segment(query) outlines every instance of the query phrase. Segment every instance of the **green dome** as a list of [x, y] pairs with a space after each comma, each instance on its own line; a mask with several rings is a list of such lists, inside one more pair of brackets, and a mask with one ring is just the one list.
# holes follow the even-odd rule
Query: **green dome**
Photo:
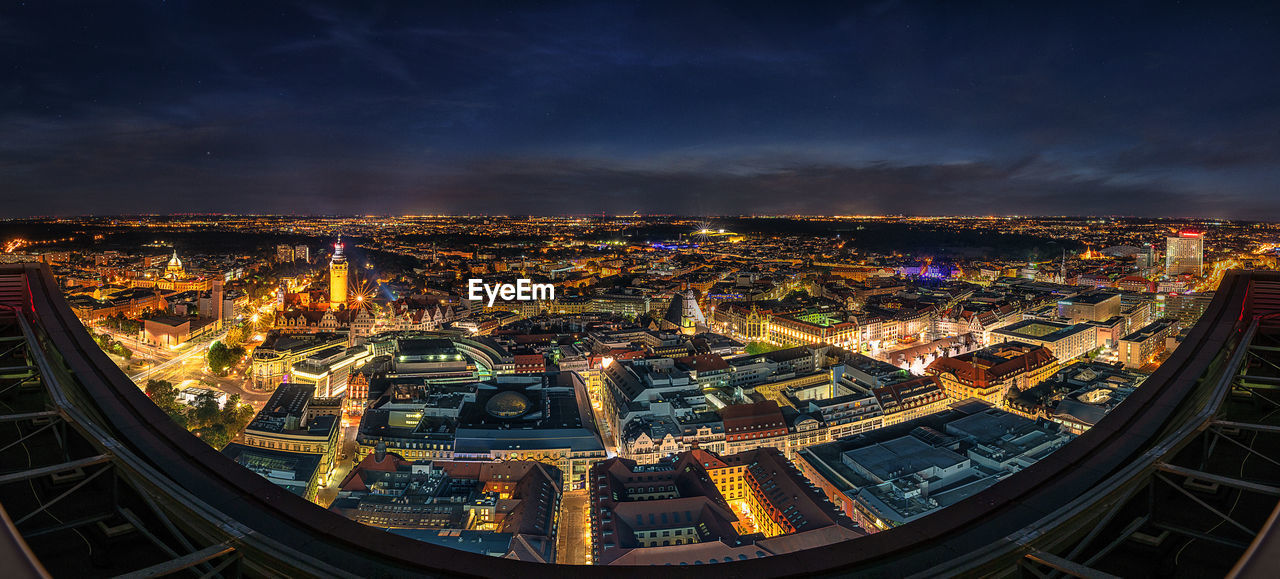
[[505, 391], [495, 395], [488, 400], [485, 405], [485, 411], [492, 416], [500, 418], [513, 418], [518, 417], [526, 413], [529, 407], [530, 403], [527, 397], [520, 393], [515, 391]]

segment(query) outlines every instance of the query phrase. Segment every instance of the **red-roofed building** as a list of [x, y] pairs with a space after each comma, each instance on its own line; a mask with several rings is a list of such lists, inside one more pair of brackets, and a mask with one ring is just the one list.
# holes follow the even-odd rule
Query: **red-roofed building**
[[689, 372], [702, 388], [720, 388], [728, 386], [731, 370], [730, 366], [719, 354], [701, 354], [679, 358], [675, 360], [678, 367]]
[[513, 356], [514, 360], [514, 372], [518, 374], [537, 373], [543, 373], [547, 371], [546, 362], [545, 357], [541, 354], [518, 354]]
[[1116, 286], [1121, 289], [1128, 291], [1143, 292], [1155, 292], [1155, 283], [1145, 277], [1137, 276], [1127, 276], [1117, 281]]
[[889, 426], [939, 412], [948, 408], [953, 401], [946, 396], [936, 376], [923, 376], [872, 389], [872, 393], [876, 396], [883, 413], [883, 426]]
[[685, 452], [670, 461], [654, 465], [638, 465], [631, 460], [616, 458], [596, 464], [591, 473], [592, 530], [596, 564], [625, 564], [672, 565], [755, 558], [821, 546], [863, 536], [864, 532], [834, 507], [776, 448], [765, 448], [722, 457], [701, 448]]
[[766, 446], [783, 446], [782, 442], [774, 439], [788, 436], [788, 426], [777, 402], [770, 400], [760, 402], [727, 406], [719, 411], [723, 421], [726, 444], [726, 453], [734, 453]]
[[946, 395], [955, 400], [977, 398], [987, 402], [998, 408], [1003, 408], [1010, 388], [1017, 388], [1021, 391], [1031, 388], [1056, 372], [1059, 366], [1058, 360], [1048, 348], [1014, 341], [987, 347], [961, 356], [940, 358], [929, 365], [925, 373], [937, 377]]

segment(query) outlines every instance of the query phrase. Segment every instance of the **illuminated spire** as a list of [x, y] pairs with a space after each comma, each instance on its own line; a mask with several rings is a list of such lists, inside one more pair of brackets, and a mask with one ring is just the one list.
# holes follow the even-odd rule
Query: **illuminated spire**
[[334, 246], [333, 261], [338, 262], [345, 261], [345, 257], [343, 251], [344, 246], [341, 240], [341, 236], [340, 233]]

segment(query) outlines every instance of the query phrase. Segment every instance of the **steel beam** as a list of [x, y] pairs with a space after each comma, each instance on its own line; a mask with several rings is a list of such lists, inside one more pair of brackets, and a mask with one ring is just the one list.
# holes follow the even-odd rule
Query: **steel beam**
[[1280, 433], [1280, 426], [1258, 424], [1221, 420], [1216, 420], [1211, 424], [1225, 428], [1237, 428], [1243, 430], [1248, 430], [1271, 433]]
[[112, 454], [101, 454], [94, 456], [42, 467], [9, 473], [0, 476], [0, 485], [49, 475], [106, 462], [112, 459]]
[[1024, 555], [1027, 559], [1073, 576], [1089, 579], [1119, 579], [1119, 576], [1112, 575], [1046, 552], [1034, 550]]
[[184, 570], [226, 554], [234, 552], [236, 549], [227, 542], [216, 544], [196, 552], [129, 573], [117, 576], [118, 579], [132, 579], [164, 576]]
[[1156, 468], [1161, 471], [1216, 483], [1222, 485], [1258, 493], [1271, 495], [1280, 496], [1280, 488], [1251, 482], [1183, 467], [1162, 462], [1156, 463]]
[[48, 417], [56, 417], [60, 416], [60, 412], [53, 410], [4, 415], [0, 415], [0, 423], [30, 420]]
[[85, 486], [104, 473], [112, 470], [112, 465], [108, 465], [87, 476], [77, 484], [63, 492], [48, 502], [42, 502], [39, 508], [29, 513], [13, 523], [19, 525], [54, 505], [81, 488]]

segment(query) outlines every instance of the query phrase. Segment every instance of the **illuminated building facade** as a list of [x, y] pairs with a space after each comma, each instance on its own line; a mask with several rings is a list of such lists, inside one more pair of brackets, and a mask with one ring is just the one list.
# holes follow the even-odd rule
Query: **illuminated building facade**
[[1151, 362], [1161, 353], [1167, 349], [1167, 337], [1176, 336], [1181, 326], [1180, 321], [1176, 318], [1162, 318], [1119, 340], [1117, 347], [1117, 353], [1120, 361], [1124, 364], [1125, 368], [1139, 368]]
[[1082, 356], [1097, 347], [1098, 328], [1090, 324], [1068, 324], [1039, 320], [1025, 320], [990, 332], [992, 341], [998, 343], [1014, 341], [1047, 347], [1059, 360], [1067, 360]]
[[345, 305], [347, 299], [348, 267], [346, 258], [343, 252], [343, 244], [340, 239], [334, 244], [334, 253], [330, 265], [330, 308], [336, 310]]
[[222, 452], [230, 456], [238, 456], [243, 453], [244, 447], [268, 450], [300, 458], [304, 455], [320, 457], [315, 463], [315, 470], [309, 478], [303, 496], [309, 500], [316, 501], [318, 488], [330, 473], [339, 444], [339, 419], [326, 411], [321, 415], [309, 408], [314, 398], [315, 386], [307, 384], [286, 384], [279, 387], [268, 402], [244, 431], [243, 442], [230, 445]]
[[1202, 233], [1184, 231], [1175, 236], [1167, 237], [1166, 262], [1166, 275], [1173, 276], [1188, 273], [1198, 276], [1203, 274], [1203, 244], [1204, 238]]
[[956, 357], [948, 357], [935, 360], [926, 370], [926, 374], [937, 377], [945, 393], [954, 400], [977, 398], [999, 408], [1005, 405], [1008, 392], [1012, 388], [1024, 390], [1036, 385], [1057, 371], [1059, 364], [1057, 359], [1048, 348], [1019, 342], [1006, 342]]

